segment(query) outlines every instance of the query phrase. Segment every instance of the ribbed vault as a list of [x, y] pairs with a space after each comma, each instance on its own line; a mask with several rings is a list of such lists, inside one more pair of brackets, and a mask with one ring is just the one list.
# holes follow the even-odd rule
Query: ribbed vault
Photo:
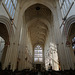
[[26, 22], [26, 23], [31, 20], [35, 18], [39, 18], [37, 19], [41, 18], [44, 18], [48, 20], [50, 23], [51, 19], [51, 14], [52, 14], [50, 10], [50, 9], [45, 6], [41, 4], [36, 4], [34, 5], [33, 5], [27, 9], [25, 13], [26, 15], [25, 14], [26, 20], [25, 18]]
[[[51, 20], [51, 15], [52, 14], [51, 12], [50, 9], [47, 8], [47, 7], [41, 4], [36, 4], [31, 6], [31, 7], [30, 7], [25, 11], [25, 21], [28, 26], [27, 27], [28, 27], [28, 33], [29, 33], [30, 37], [33, 46], [35, 46], [37, 44], [41, 45], [43, 48], [45, 44], [46, 38], [49, 30], [48, 25], [46, 25], [47, 24], [42, 21], [44, 19], [47, 20], [50, 23]], [[29, 22], [31, 23], [28, 25]], [[30, 22], [31, 20], [32, 22]], [[42, 19], [42, 20], [39, 19]], [[33, 21], [33, 20], [35, 20]]]
[[[38, 44], [44, 45], [46, 39], [46, 36], [47, 36], [47, 31], [48, 31], [48, 29], [46, 25], [39, 21], [37, 22], [37, 20], [34, 22], [28, 27], [28, 29], [31, 39], [33, 45], [35, 45], [37, 43]], [[37, 24], [36, 23], [37, 23]]]

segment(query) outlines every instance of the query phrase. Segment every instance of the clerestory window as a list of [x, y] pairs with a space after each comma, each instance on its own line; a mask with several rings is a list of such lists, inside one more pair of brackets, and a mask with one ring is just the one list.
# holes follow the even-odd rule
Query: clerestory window
[[9, 14], [9, 15], [13, 20], [14, 17], [17, 4], [17, 0], [5, 0], [4, 3], [6, 9]]
[[70, 7], [71, 9], [71, 6], [74, 1], [75, 0], [59, 0], [59, 3], [62, 15], [62, 18], [66, 18], [64, 17], [68, 14]]

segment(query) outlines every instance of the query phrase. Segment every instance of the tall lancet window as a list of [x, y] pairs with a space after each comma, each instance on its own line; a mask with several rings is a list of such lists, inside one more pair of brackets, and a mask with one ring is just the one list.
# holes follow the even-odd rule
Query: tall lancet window
[[43, 62], [43, 50], [41, 46], [39, 45], [37, 45], [34, 49], [34, 62]]

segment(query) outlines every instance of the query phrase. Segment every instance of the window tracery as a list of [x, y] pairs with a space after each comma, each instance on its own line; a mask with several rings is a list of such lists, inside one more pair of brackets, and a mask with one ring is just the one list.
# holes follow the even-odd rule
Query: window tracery
[[43, 54], [42, 47], [39, 45], [37, 45], [34, 50], [34, 62], [42, 62], [43, 60]]

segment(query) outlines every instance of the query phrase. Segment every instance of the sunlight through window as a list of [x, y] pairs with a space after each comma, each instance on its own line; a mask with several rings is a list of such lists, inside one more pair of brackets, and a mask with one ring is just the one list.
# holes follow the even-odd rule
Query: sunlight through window
[[42, 62], [43, 60], [43, 54], [42, 47], [38, 45], [37, 45], [34, 50], [34, 62]]
[[14, 18], [15, 10], [16, 10], [17, 0], [5, 0], [5, 2], [4, 3], [7, 10], [11, 18]]

